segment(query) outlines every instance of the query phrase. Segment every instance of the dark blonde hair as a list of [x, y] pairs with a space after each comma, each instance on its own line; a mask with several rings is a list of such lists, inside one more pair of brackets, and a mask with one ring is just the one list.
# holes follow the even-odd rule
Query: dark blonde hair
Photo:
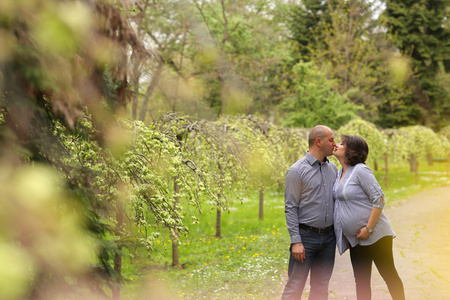
[[358, 136], [352, 135], [342, 135], [341, 140], [346, 147], [345, 159], [345, 163], [349, 165], [349, 166], [353, 166], [359, 163], [365, 163], [366, 160], [369, 153], [369, 149], [368, 145], [364, 139]]

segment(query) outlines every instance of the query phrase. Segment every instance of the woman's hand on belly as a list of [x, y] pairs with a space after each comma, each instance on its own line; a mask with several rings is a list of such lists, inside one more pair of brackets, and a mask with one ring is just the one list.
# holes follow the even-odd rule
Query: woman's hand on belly
[[356, 236], [360, 233], [361, 229], [362, 228], [366, 225], [367, 221], [367, 219], [363, 219], [359, 217], [354, 217], [346, 220], [343, 220], [343, 232], [348, 236]]
[[361, 228], [360, 229], [358, 232], [356, 237], [359, 239], [364, 240], [366, 240], [369, 236], [370, 235], [369, 231], [368, 231], [366, 226], [365, 226]]

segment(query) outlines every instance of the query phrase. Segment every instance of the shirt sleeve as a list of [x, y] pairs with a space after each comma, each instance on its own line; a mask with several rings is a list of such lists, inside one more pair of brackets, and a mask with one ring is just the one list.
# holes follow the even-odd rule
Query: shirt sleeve
[[301, 191], [301, 180], [299, 175], [296, 170], [289, 170], [286, 175], [285, 180], [285, 211], [287, 228], [290, 236], [291, 244], [296, 243], [302, 242], [301, 237], [299, 231], [299, 223], [298, 219], [299, 207], [299, 202]]
[[357, 177], [360, 185], [369, 198], [373, 205], [375, 207], [383, 209], [385, 202], [385, 196], [382, 190], [371, 169], [362, 163], [361, 165], [358, 165], [357, 172]]

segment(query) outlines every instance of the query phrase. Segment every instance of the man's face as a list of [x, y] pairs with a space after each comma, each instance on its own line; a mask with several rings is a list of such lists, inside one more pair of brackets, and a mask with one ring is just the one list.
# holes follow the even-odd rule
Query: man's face
[[321, 149], [323, 153], [325, 156], [329, 156], [332, 155], [337, 146], [336, 145], [336, 141], [335, 143], [333, 132], [330, 130], [326, 129], [325, 131], [326, 135], [322, 140], [321, 138]]

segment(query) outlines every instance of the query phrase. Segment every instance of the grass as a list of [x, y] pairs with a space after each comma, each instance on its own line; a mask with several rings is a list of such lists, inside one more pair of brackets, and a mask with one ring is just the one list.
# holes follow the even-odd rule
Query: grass
[[[149, 253], [141, 249], [136, 249], [133, 253], [125, 252], [123, 274], [127, 281], [122, 291], [123, 299], [279, 299], [283, 288], [289, 255], [289, 238], [285, 224], [283, 191], [266, 193], [265, 202], [264, 220], [258, 220], [258, 193], [251, 195], [241, 204], [235, 204], [231, 211], [222, 213], [222, 238], [215, 238], [215, 213], [202, 215], [199, 224], [189, 226], [190, 232], [188, 236], [182, 236], [179, 251], [180, 266], [171, 267], [171, 243], [166, 232], [166, 238], [157, 241], [157, 250]], [[419, 168], [419, 184], [414, 184], [414, 175], [407, 166], [395, 167], [389, 170], [389, 186], [384, 188], [384, 170], [374, 172], [386, 195], [388, 205], [396, 204], [414, 194], [437, 186], [450, 185], [450, 177], [446, 173], [446, 162], [436, 162], [432, 167], [421, 161]]]
[[[258, 220], [258, 206], [256, 194], [244, 200], [243, 204], [237, 204], [230, 211], [222, 213], [222, 238], [215, 238], [215, 214], [206, 214], [201, 217], [200, 224], [190, 226], [190, 235], [181, 238], [181, 244], [179, 248], [180, 263], [183, 267], [171, 268], [171, 241], [159, 242], [157, 251], [150, 253], [150, 258], [146, 259], [145, 264], [154, 265], [150, 273], [165, 283], [169, 299], [177, 298], [196, 299], [274, 299], [282, 286], [283, 275], [287, 267], [289, 239], [285, 225], [283, 196], [279, 193], [266, 193], [265, 203], [266, 207], [264, 220]], [[139, 278], [146, 280], [146, 271], [139, 271]]]
[[419, 166], [419, 173], [418, 184], [415, 184], [415, 174], [409, 171], [409, 166], [395, 166], [389, 168], [388, 177], [388, 186], [384, 186], [384, 170], [374, 171], [374, 173], [383, 190], [386, 195], [388, 205], [396, 204], [400, 200], [404, 200], [418, 192], [430, 189], [437, 186], [450, 185], [450, 177], [447, 171], [447, 162], [434, 162], [432, 166], [430, 166], [424, 161], [420, 161]]

